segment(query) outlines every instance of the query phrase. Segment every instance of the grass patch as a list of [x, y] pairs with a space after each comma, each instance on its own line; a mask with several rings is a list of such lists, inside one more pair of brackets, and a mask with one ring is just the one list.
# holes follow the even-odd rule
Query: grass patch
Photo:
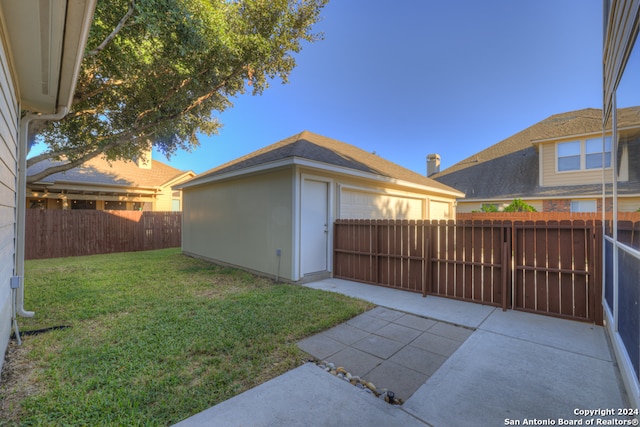
[[169, 425], [227, 399], [299, 365], [306, 355], [294, 344], [301, 338], [333, 326], [370, 308], [370, 304], [339, 295], [293, 285], [280, 284], [234, 269], [226, 268], [183, 256], [177, 249], [31, 261], [26, 262], [26, 307], [36, 312], [35, 318], [19, 320], [22, 332], [66, 324], [71, 327], [23, 337], [23, 348], [10, 347], [8, 368], [16, 371], [4, 374], [0, 393], [0, 425]]

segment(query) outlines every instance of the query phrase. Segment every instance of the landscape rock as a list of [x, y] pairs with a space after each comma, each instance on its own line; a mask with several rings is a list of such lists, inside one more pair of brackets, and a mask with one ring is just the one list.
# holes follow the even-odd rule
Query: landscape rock
[[368, 381], [364, 380], [359, 376], [353, 375], [347, 371], [344, 367], [336, 367], [334, 363], [328, 362], [325, 360], [321, 361], [315, 360], [309, 360], [327, 372], [328, 372], [366, 392], [375, 396], [386, 402], [397, 406], [403, 404], [402, 400], [395, 397], [395, 393], [385, 388], [377, 389], [375, 385]]

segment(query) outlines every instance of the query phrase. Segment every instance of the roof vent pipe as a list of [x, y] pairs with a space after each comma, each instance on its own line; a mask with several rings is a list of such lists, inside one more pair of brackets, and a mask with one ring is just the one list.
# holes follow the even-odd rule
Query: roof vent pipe
[[428, 154], [426, 164], [427, 162], [427, 177], [431, 176], [440, 172], [440, 155], [438, 154], [432, 153], [434, 154]]

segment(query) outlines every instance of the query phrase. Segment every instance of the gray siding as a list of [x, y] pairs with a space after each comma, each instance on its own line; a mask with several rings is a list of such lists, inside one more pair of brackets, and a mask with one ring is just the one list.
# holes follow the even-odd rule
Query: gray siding
[[9, 284], [10, 278], [14, 274], [16, 205], [17, 148], [18, 120], [19, 109], [10, 69], [7, 60], [4, 39], [0, 38], [0, 179], [0, 354], [4, 356], [0, 360], [0, 369], [2, 364], [9, 339], [11, 327], [11, 292]]

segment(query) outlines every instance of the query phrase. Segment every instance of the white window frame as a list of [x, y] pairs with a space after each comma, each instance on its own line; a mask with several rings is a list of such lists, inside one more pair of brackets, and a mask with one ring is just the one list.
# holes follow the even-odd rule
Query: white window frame
[[[586, 139], [584, 144], [585, 148], [585, 169], [589, 170], [594, 169], [602, 169], [602, 165], [595, 167], [588, 167], [587, 162], [587, 158], [589, 155], [593, 155], [597, 154], [601, 156], [601, 160], [606, 164], [607, 155], [608, 153], [608, 165], [604, 165], [605, 169], [611, 168], [611, 157], [612, 153], [611, 146], [611, 137], [606, 137], [605, 140], [605, 152], [602, 151], [602, 137]], [[600, 149], [600, 151], [588, 152], [587, 147], [588, 149], [589, 142], [593, 142], [592, 141], [597, 143], [597, 145]], [[606, 151], [607, 147], [609, 151]]]
[[[593, 138], [589, 138], [577, 140], [559, 142], [555, 143], [556, 149], [555, 157], [556, 161], [556, 173], [569, 173], [587, 171], [602, 169], [602, 167], [587, 167], [587, 163], [586, 159], [588, 154], [603, 154], [605, 160], [608, 153], [609, 165], [604, 167], [604, 169], [611, 169], [611, 137], [607, 135], [605, 144], [609, 147], [609, 151], [602, 153], [602, 151], [597, 153], [595, 152], [587, 153], [587, 142], [597, 140], [602, 141], [601, 137]], [[573, 169], [568, 169], [560, 170], [560, 159], [564, 157], [575, 157], [576, 153], [570, 156], [560, 156], [560, 148], [562, 144], [575, 144], [578, 143], [580, 148], [579, 157], [580, 159], [579, 164], [579, 168]]]
[[597, 212], [597, 201], [594, 199], [578, 199], [576, 200], [571, 200], [570, 205], [570, 212], [574, 213], [575, 212]]
[[[558, 142], [556, 145], [556, 172], [573, 172], [582, 169], [583, 164], [582, 160], [583, 154], [583, 146], [582, 141], [579, 140], [575, 141], [570, 141]], [[572, 158], [578, 156], [578, 168], [574, 169], [560, 169], [560, 160], [564, 158]], [[560, 155], [561, 146], [566, 146], [571, 145], [578, 145], [578, 153], [569, 155]]]

